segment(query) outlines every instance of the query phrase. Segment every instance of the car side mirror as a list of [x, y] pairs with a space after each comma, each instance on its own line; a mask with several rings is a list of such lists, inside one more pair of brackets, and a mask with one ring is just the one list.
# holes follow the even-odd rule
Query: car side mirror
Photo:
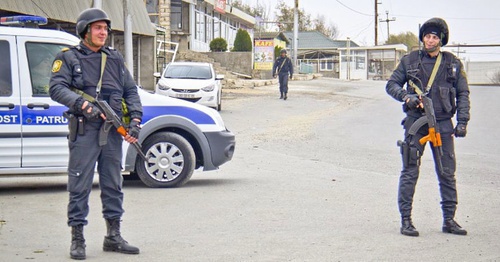
[[216, 80], [223, 80], [225, 76], [223, 75], [216, 75], [215, 81]]
[[160, 78], [161, 76], [162, 75], [158, 72], [154, 72], [156, 73], [153, 73], [153, 76], [157, 78]]

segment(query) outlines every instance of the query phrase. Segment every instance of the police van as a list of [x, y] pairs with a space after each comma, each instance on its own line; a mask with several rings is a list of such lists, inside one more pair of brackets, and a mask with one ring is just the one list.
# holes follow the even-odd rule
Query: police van
[[[48, 92], [52, 60], [61, 49], [79, 44], [79, 39], [70, 34], [54, 30], [0, 26], [0, 176], [40, 174], [45, 175], [66, 173], [69, 154], [67, 137], [68, 133], [67, 120], [62, 114], [68, 108], [50, 99]], [[122, 163], [124, 174], [137, 175], [148, 187], [170, 187], [181, 186], [189, 180], [195, 169], [201, 168], [205, 171], [214, 170], [232, 158], [235, 147], [235, 136], [226, 128], [220, 115], [216, 110], [189, 102], [147, 92], [139, 87], [138, 91], [143, 105], [143, 122], [139, 140], [143, 151], [148, 157], [148, 162], [144, 161], [139, 157], [135, 148], [124, 141]]]

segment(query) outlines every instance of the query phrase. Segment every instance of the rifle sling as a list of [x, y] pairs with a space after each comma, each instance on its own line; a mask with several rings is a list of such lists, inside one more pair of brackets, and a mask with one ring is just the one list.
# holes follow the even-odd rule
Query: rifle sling
[[[442, 55], [440, 51], [439, 53], [434, 66], [430, 77], [427, 86], [427, 90], [430, 90], [432, 86], [440, 66], [442, 59]], [[419, 95], [423, 95], [423, 91], [411, 80], [408, 81], [408, 82], [410, 86], [414, 88], [416, 93]]]

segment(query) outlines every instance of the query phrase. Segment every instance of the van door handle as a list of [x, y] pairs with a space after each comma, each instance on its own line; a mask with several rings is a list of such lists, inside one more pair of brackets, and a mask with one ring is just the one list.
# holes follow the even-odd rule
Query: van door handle
[[3, 108], [5, 107], [6, 108], [10, 109], [14, 109], [15, 105], [12, 103], [2, 103], [4, 102], [0, 103], [0, 107]]
[[27, 106], [30, 109], [38, 108], [49, 109], [49, 104], [43, 103], [28, 103]]

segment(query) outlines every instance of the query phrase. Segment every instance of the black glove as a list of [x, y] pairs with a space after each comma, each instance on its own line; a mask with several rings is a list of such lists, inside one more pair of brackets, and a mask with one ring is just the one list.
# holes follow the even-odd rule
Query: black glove
[[271, 76], [274, 78], [276, 78], [276, 75], [274, 74]]
[[467, 128], [466, 130], [467, 125], [463, 123], [458, 123], [456, 127], [455, 128], [454, 133], [455, 137], [465, 137], [467, 133]]
[[417, 108], [421, 103], [421, 101], [419, 97], [419, 95], [415, 94], [407, 94], [403, 99], [403, 101], [407, 104], [408, 108], [413, 109]]
[[290, 79], [294, 78], [293, 77], [293, 75], [290, 75]]
[[140, 126], [140, 121], [134, 119], [130, 121], [128, 133], [131, 137], [138, 139], [141, 127]]
[[[80, 100], [80, 98], [76, 101], [75, 105], [75, 109], [82, 114], [88, 119], [99, 118], [102, 113], [98, 107], [94, 104], [82, 98]], [[82, 107], [85, 101], [87, 101], [87, 105], [82, 109]]]

